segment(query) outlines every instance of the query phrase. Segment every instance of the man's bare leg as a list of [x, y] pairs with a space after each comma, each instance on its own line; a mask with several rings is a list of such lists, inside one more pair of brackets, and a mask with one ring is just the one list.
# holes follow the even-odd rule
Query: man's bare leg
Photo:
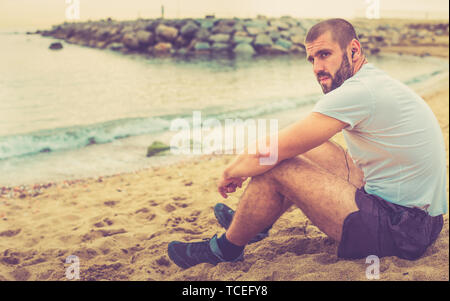
[[[299, 156], [307, 160], [311, 163], [349, 182], [358, 188], [361, 188], [364, 184], [363, 180], [364, 176], [363, 172], [356, 166], [347, 151], [343, 147], [336, 143], [331, 141], [327, 141], [321, 145]], [[275, 221], [294, 204], [286, 198], [283, 201], [283, 207], [280, 211]]]
[[327, 142], [302, 156], [287, 160], [263, 175], [253, 177], [242, 196], [230, 227], [227, 231], [226, 236], [229, 241], [237, 245], [244, 245], [261, 230], [275, 222], [290, 205], [291, 201], [301, 209], [315, 225], [332, 238], [338, 241], [340, 240], [343, 222], [346, 216], [352, 212], [358, 210], [354, 201], [356, 187], [362, 187], [362, 172], [353, 163], [351, 159], [346, 159], [344, 150], [332, 142]]

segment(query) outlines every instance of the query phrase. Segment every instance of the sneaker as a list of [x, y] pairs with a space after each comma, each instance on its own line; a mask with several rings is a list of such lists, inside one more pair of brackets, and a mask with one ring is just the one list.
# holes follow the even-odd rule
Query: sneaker
[[[217, 240], [217, 235], [215, 235], [210, 239], [206, 239], [200, 242], [186, 243], [181, 242], [177, 241], [172, 241], [168, 246], [168, 256], [174, 263], [180, 267], [185, 269], [196, 265], [202, 263], [209, 263], [215, 265], [221, 262], [225, 262], [229, 261], [224, 259], [221, 251], [218, 245]], [[243, 259], [243, 253], [234, 260], [230, 262], [242, 261]]]
[[[230, 225], [235, 212], [235, 211], [230, 208], [226, 205], [222, 203], [217, 203], [214, 208], [214, 213], [219, 223], [223, 228], [228, 229]], [[267, 237], [269, 236], [268, 231], [270, 230], [271, 226], [258, 233], [254, 238], [250, 240], [248, 244], [250, 244], [255, 243], [262, 240]]]

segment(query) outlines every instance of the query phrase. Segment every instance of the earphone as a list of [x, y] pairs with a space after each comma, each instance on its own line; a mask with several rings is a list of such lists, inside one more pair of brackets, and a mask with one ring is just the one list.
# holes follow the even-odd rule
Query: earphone
[[352, 50], [352, 59], [353, 59], [355, 52], [356, 51]]

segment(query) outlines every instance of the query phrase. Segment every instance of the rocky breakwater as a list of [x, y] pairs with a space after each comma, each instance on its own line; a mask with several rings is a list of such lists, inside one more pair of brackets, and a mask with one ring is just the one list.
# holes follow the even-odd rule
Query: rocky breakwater
[[307, 28], [315, 22], [311, 20], [302, 21], [292, 18], [269, 19], [265, 18], [251, 19], [222, 19], [206, 18], [204, 19], [182, 19], [170, 20], [162, 19], [150, 20], [122, 21], [108, 20], [68, 23], [53, 26], [52, 30], [37, 31], [38, 34], [64, 40], [68, 43], [103, 49], [109, 49], [126, 53], [141, 53], [155, 55], [161, 55], [225, 53], [234, 53], [240, 55], [306, 53], [303, 43]]
[[[150, 55], [177, 55], [223, 53], [251, 56], [257, 54], [267, 54], [272, 55], [296, 53], [305, 54], [304, 39], [308, 29], [319, 20], [299, 19], [289, 17], [273, 18], [260, 17], [255, 19], [217, 19], [213, 18], [195, 19], [177, 19], [173, 20], [159, 19], [140, 19], [133, 21], [117, 21], [110, 19], [106, 20], [70, 23], [66, 22], [60, 25], [55, 25], [51, 30], [37, 31], [38, 34], [64, 40], [69, 43], [102, 49], [108, 49], [125, 53], [140, 53]], [[377, 54], [383, 47], [399, 45], [422, 45], [448, 43], [449, 28], [448, 23], [398, 22], [386, 23], [386, 21], [356, 20], [354, 24], [361, 42], [365, 50], [371, 54]]]

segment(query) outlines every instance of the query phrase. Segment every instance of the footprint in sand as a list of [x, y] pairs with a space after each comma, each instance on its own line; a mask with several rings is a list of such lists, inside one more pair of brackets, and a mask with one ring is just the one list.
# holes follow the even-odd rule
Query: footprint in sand
[[15, 236], [21, 232], [21, 229], [16, 229], [14, 230], [8, 230], [1, 232], [0, 233], [0, 237], [11, 237]]
[[164, 210], [169, 213], [174, 211], [175, 209], [176, 211], [176, 207], [172, 206], [174, 205], [168, 204], [164, 206]]

